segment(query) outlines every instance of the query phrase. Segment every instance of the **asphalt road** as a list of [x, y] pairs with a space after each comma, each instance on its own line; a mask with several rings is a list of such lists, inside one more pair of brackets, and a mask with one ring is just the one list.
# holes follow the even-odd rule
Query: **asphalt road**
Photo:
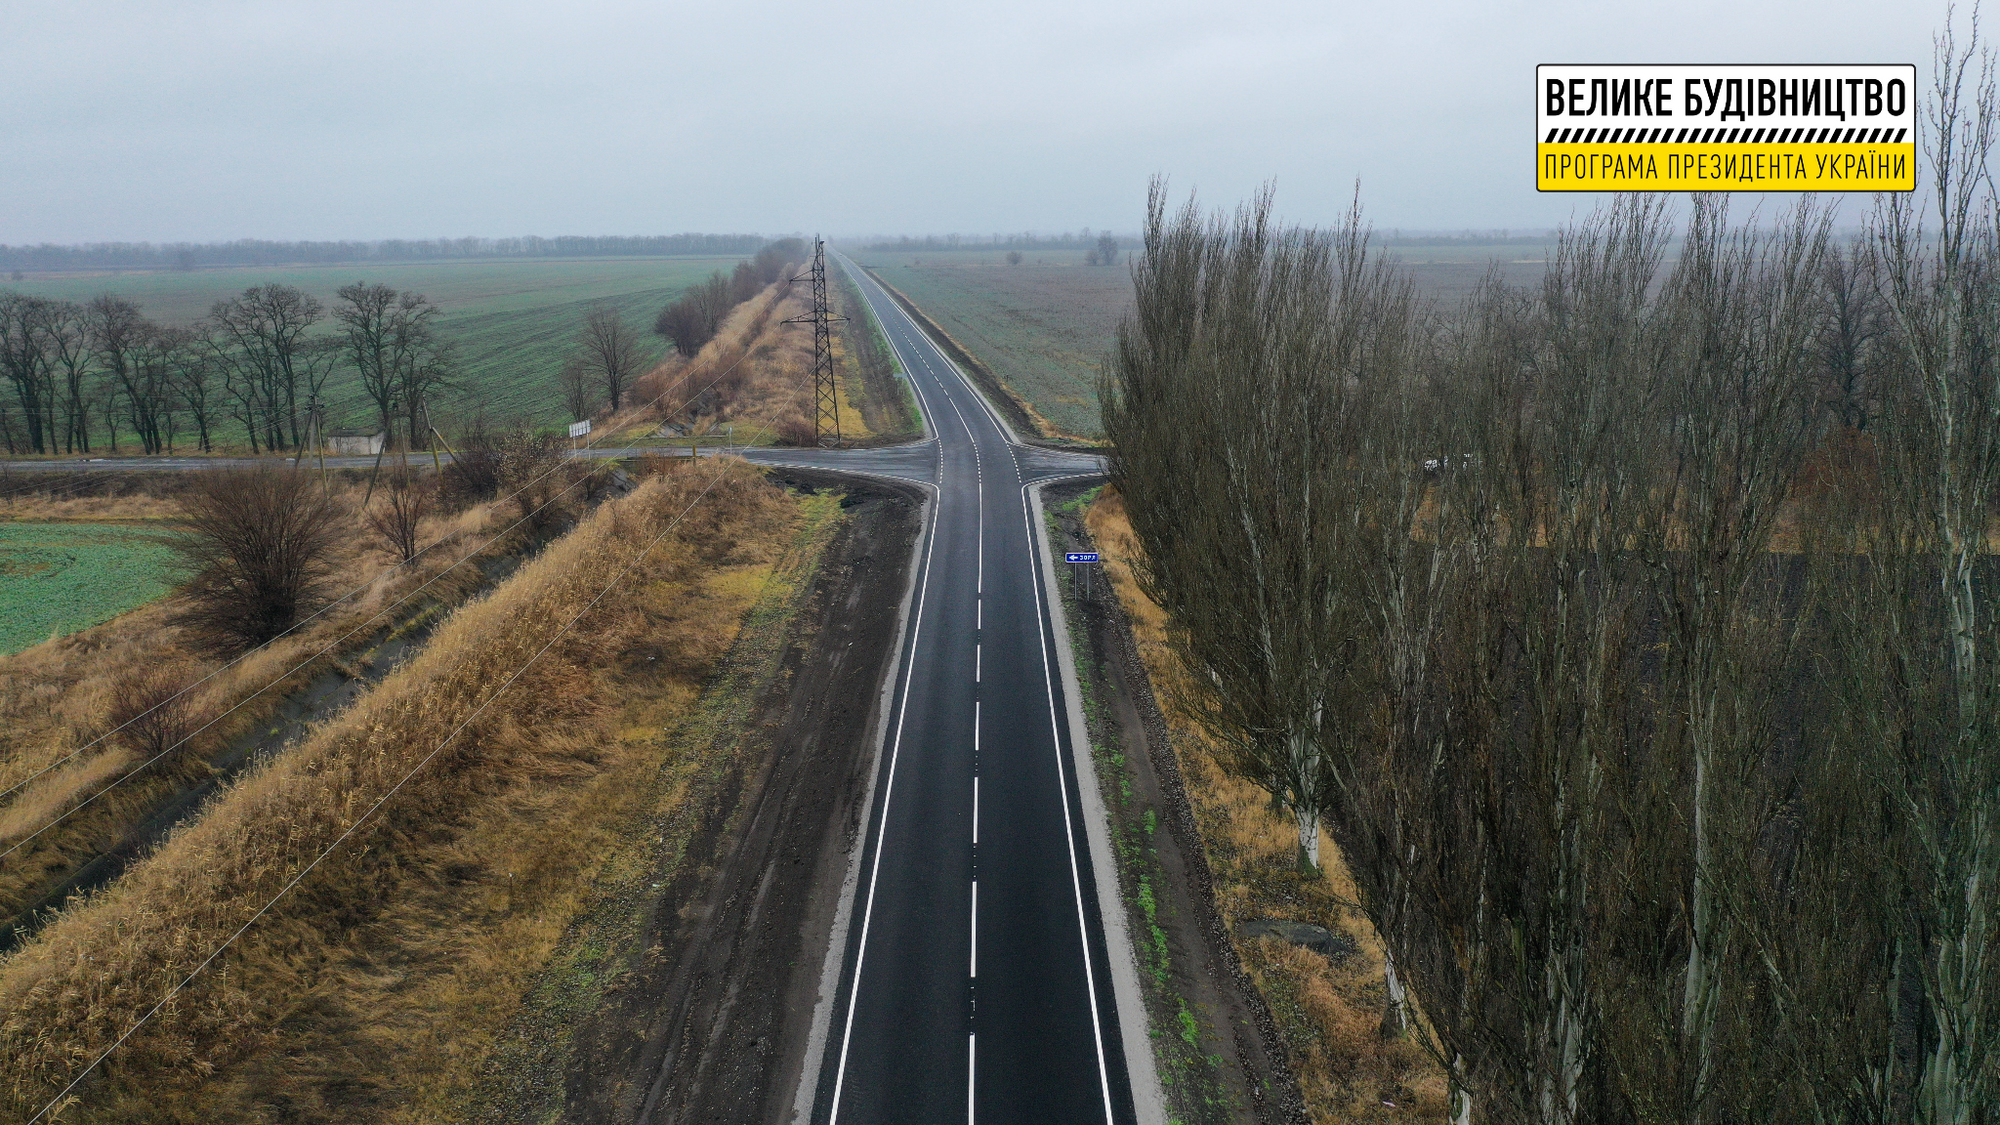
[[843, 452], [759, 451], [755, 458], [878, 473], [931, 483], [938, 498], [919, 564], [878, 774], [832, 995], [822, 998], [825, 1043], [810, 1118], [825, 1123], [1130, 1122], [1135, 1113], [1070, 738], [1069, 712], [1025, 488], [1035, 481], [1098, 471], [1098, 460], [1018, 445], [938, 350], [866, 276], [853, 271], [920, 398], [934, 440], [899, 449]]
[[[886, 476], [930, 486], [936, 502], [920, 551], [875, 788], [852, 878], [852, 905], [829, 956], [833, 987], [821, 999], [818, 1074], [801, 1093], [813, 1122], [884, 1125], [946, 1122], [1041, 1123], [1137, 1122], [1128, 1051], [1149, 1059], [1140, 1025], [1135, 1047], [1123, 1037], [1086, 817], [1097, 801], [1081, 793], [1056, 627], [1032, 528], [1029, 485], [1103, 471], [1100, 458], [1020, 445], [944, 356], [864, 273], [852, 270], [917, 392], [932, 437], [910, 445], [872, 450], [747, 449], [735, 451], [752, 460]], [[230, 458], [131, 458], [0, 464], [10, 472], [206, 469], [242, 462]], [[328, 466], [368, 467], [375, 457], [339, 457]], [[597, 449], [586, 456], [631, 456], [639, 450]]]

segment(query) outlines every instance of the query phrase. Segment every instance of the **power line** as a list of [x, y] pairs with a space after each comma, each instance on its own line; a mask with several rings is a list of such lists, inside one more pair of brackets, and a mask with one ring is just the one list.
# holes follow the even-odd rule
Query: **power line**
[[[424, 767], [457, 738], [459, 734], [585, 616], [706, 497], [727, 470], [719, 468], [702, 489], [651, 541], [631, 558], [610, 581], [492, 693], [479, 703], [431, 750], [310, 861], [251, 916], [113, 1042], [88, 1063], [69, 1083], [28, 1121], [33, 1125], [65, 1101], [80, 1082], [185, 988], [349, 838]], [[768, 427], [760, 426], [760, 434]]]
[[[290, 635], [400, 568], [408, 565], [451, 538], [447, 535], [421, 548], [410, 557], [391, 565], [321, 607], [273, 638], [238, 655], [200, 678], [158, 701], [118, 726], [104, 732], [0, 792], [0, 800], [4, 800], [53, 770], [60, 768], [117, 733], [179, 699], [242, 661]], [[3, 858], [92, 801], [99, 795], [147, 767], [185, 743], [185, 738], [140, 766], [124, 774], [89, 799], [73, 807], [0, 855]], [[362, 627], [357, 627], [327, 647], [280, 673], [226, 711], [209, 725], [237, 709], [354, 635]], [[364, 626], [403, 604], [448, 572], [477, 554], [476, 550], [449, 565], [424, 583], [369, 619]], [[482, 543], [481, 549], [510, 532], [582, 481], [578, 481], [558, 492], [542, 505]], [[559, 461], [507, 495], [494, 500], [495, 505], [514, 499], [562, 467], [565, 462]], [[690, 402], [732, 372], [750, 354], [748, 348], [699, 390], [688, 396]], [[675, 389], [663, 390], [639, 410], [649, 410]], [[594, 437], [582, 449], [589, 450], [599, 438]], [[675, 384], [678, 388], [686, 383], [685, 379]]]

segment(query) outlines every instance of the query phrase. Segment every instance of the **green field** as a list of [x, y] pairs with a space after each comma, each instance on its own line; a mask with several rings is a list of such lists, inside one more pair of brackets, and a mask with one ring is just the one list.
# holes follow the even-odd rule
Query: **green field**
[[[556, 376], [591, 303], [605, 300], [621, 310], [655, 354], [665, 354], [664, 344], [649, 333], [655, 314], [685, 288], [718, 268], [728, 273], [739, 257], [642, 258], [530, 259], [143, 272], [29, 278], [18, 282], [0, 281], [0, 289], [82, 302], [107, 291], [135, 301], [151, 319], [180, 325], [200, 318], [213, 303], [252, 286], [279, 283], [299, 286], [332, 308], [337, 288], [359, 280], [424, 293], [441, 307], [440, 328], [458, 347], [463, 388], [439, 405], [440, 425], [481, 415], [494, 422], [520, 419], [536, 425], [567, 422], [556, 388]], [[341, 369], [329, 380], [330, 428], [366, 428], [373, 414], [351, 369]]]
[[66, 634], [92, 626], [168, 593], [174, 561], [164, 531], [153, 527], [113, 524], [0, 522], [0, 654], [11, 654], [48, 639], [52, 634]]
[[[1021, 265], [1007, 265], [1005, 251], [971, 249], [904, 252], [846, 249], [849, 256], [904, 293], [1045, 418], [1069, 434], [1093, 439], [1103, 436], [1095, 388], [1101, 364], [1114, 345], [1117, 324], [1132, 303], [1128, 266], [1096, 267], [1085, 265], [1083, 251], [1024, 251]], [[1469, 295], [1492, 268], [1509, 284], [1522, 285], [1538, 282], [1552, 242], [1496, 245], [1388, 243], [1382, 251], [1401, 261], [1420, 290], [1445, 306]]]

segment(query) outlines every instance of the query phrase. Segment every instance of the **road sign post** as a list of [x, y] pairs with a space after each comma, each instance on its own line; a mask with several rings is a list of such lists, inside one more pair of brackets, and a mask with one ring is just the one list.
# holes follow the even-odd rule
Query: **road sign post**
[[1091, 582], [1092, 566], [1100, 561], [1100, 554], [1096, 552], [1066, 552], [1066, 562], [1081, 567], [1082, 585], [1081, 599], [1085, 601], [1092, 600]]

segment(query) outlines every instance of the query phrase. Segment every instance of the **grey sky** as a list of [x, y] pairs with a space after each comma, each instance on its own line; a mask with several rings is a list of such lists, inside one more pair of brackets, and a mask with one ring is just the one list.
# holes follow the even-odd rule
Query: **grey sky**
[[0, 242], [418, 237], [707, 231], [929, 233], [1138, 227], [1148, 176], [1161, 171], [1213, 204], [1233, 203], [1272, 177], [1287, 218], [1322, 223], [1338, 215], [1359, 175], [1368, 215], [1380, 226], [1438, 229], [1552, 226], [1594, 199], [1533, 191], [1533, 67], [1540, 62], [1917, 62], [1922, 86], [1943, 5], [1905, 0], [1482, 4], [1019, 0], [1011, 4], [867, 3], [372, 2], [0, 0], [8, 47], [0, 75]]

